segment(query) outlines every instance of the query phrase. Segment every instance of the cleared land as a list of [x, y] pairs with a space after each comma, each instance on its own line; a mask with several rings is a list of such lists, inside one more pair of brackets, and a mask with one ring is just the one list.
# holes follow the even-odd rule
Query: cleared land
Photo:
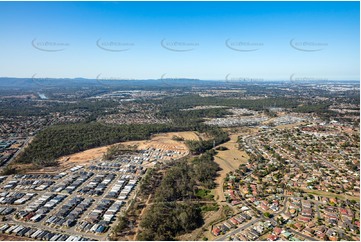
[[307, 124], [304, 122], [298, 122], [300, 123], [295, 123], [291, 124], [283, 125], [276, 126], [276, 128], [281, 129], [288, 129], [296, 127], [302, 125]]
[[172, 139], [173, 136], [175, 136], [183, 138], [185, 140], [199, 140], [199, 134], [196, 132], [170, 132], [168, 133], [164, 133], [156, 135], [156, 138], [165, 138]]
[[[170, 132], [168, 133], [162, 133], [154, 135], [150, 140], [133, 141], [116, 143], [124, 145], [130, 148], [143, 149], [153, 148], [157, 149], [170, 150], [178, 151], [187, 154], [189, 152], [188, 148], [184, 142], [180, 141], [173, 140], [174, 136], [180, 137], [186, 140], [199, 140], [199, 135], [195, 132]], [[68, 168], [72, 167], [76, 165], [84, 165], [88, 164], [92, 161], [100, 159], [107, 150], [111, 145], [107, 145], [109, 146], [104, 146], [87, 150], [70, 155], [59, 158], [60, 169]], [[59, 168], [56, 169], [59, 170]]]
[[218, 151], [218, 153], [215, 157], [215, 162], [219, 164], [221, 171], [219, 171], [219, 175], [216, 180], [217, 186], [214, 190], [214, 196], [217, 202], [225, 201], [225, 197], [223, 191], [223, 182], [226, 177], [227, 173], [238, 169], [240, 164], [245, 163], [249, 158], [246, 152], [242, 151], [238, 149], [238, 144], [237, 142], [238, 136], [243, 135], [240, 133], [238, 134], [234, 134], [230, 135], [230, 141], [229, 141], [219, 146], [222, 146], [228, 148], [228, 150], [222, 151]]
[[300, 188], [307, 193], [319, 196], [322, 196], [331, 198], [335, 198], [343, 200], [347, 199], [352, 200], [360, 201], [360, 197], [358, 196], [351, 196], [343, 194], [339, 194], [323, 191], [314, 190], [304, 189]]

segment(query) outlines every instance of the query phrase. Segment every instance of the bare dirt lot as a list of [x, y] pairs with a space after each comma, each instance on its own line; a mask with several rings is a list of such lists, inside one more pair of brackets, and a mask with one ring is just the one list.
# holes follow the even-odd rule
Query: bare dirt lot
[[[166, 150], [171, 150], [178, 151], [183, 153], [188, 154], [189, 151], [187, 146], [183, 141], [179, 141], [173, 140], [174, 136], [183, 138], [185, 140], [199, 140], [198, 134], [194, 132], [171, 132], [169, 133], [164, 133], [153, 135], [153, 137], [149, 140], [133, 141], [117, 143], [124, 145], [130, 148], [135, 148], [139, 150], [144, 149], [152, 148]], [[72, 167], [76, 165], [85, 165], [90, 163], [91, 161], [100, 159], [107, 150], [111, 145], [107, 145], [109, 146], [104, 146], [87, 150], [70, 155], [59, 158], [60, 169], [66, 169]]]
[[174, 137], [178, 137], [183, 139], [186, 140], [199, 140], [199, 139], [198, 135], [194, 132], [171, 132], [169, 133], [163, 133], [155, 135], [150, 139], [152, 140], [143, 141], [139, 143], [138, 149], [142, 149], [153, 148], [167, 150], [173, 150], [183, 152], [187, 152], [188, 150], [187, 146], [182, 142], [174, 140], [173, 139]]
[[199, 134], [195, 132], [171, 132], [167, 133], [163, 133], [155, 136], [157, 137], [161, 137], [171, 139], [175, 136], [183, 138], [185, 140], [199, 140]]

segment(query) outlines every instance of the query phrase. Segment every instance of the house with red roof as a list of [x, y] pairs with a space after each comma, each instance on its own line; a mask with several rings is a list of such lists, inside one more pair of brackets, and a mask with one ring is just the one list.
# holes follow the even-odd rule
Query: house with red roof
[[219, 235], [221, 231], [218, 227], [214, 227], [212, 231], [212, 233], [214, 236], [218, 236]]
[[274, 234], [279, 235], [281, 234], [282, 230], [282, 228], [276, 227], [273, 229]]
[[355, 225], [360, 228], [360, 222], [359, 221], [355, 221]]
[[279, 236], [275, 235], [272, 234], [268, 236], [267, 240], [270, 241], [275, 241], [279, 238], [277, 237]]
[[266, 211], [270, 208], [266, 205], [262, 203], [261, 206], [262, 209]]
[[230, 220], [229, 220], [232, 224], [237, 225], [240, 223], [234, 218], [230, 218]]
[[343, 215], [347, 215], [348, 213], [346, 209], [344, 208], [339, 208], [340, 214]]

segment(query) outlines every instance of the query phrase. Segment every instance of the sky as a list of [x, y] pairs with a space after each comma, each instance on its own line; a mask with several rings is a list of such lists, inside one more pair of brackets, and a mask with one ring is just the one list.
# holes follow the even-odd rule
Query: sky
[[359, 80], [360, 70], [360, 9], [359, 2], [0, 2], [0, 77], [31, 77], [35, 75], [40, 78], [71, 78], [140, 79], [179, 78], [191, 78], [207, 80], [287, 80], [291, 79], [316, 80]]

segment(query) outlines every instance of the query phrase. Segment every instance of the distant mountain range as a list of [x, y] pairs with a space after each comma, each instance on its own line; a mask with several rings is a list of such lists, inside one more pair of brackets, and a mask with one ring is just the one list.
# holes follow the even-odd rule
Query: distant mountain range
[[359, 84], [359, 81], [298, 81], [290, 82], [289, 80], [281, 81], [236, 81], [218, 80], [220, 81], [180, 78], [179, 79], [173, 78], [151, 79], [136, 80], [124, 79], [106, 79], [68, 78], [42, 78], [35, 76], [27, 78], [0, 77], [0, 88], [30, 88], [65, 87], [93, 87], [91, 86], [97, 87], [101, 86], [108, 87], [120, 87], [124, 86], [141, 87], [145, 87], [150, 86], [155, 87], [159, 86], [166, 87], [166, 86], [173, 87], [185, 87], [210, 85], [213, 86], [229, 84], [231, 85], [236, 84], [253, 84], [257, 83], [270, 84], [300, 83], [315, 84], [327, 83], [338, 84]]
[[[133, 80], [125, 79], [121, 80], [111, 79], [97, 79], [75, 78], [39, 78], [35, 76], [31, 78], [20, 78], [4, 77], [0, 77], [0, 87], [29, 88], [44, 87], [66, 87], [89, 86], [105, 86], [109, 87], [134, 86], [163, 86], [167, 85], [172, 86], [182, 86], [203, 85], [208, 83], [211, 81], [206, 81], [195, 79], [174, 79], [170, 78], [160, 79]], [[215, 83], [213, 80], [212, 82], [214, 85]]]

